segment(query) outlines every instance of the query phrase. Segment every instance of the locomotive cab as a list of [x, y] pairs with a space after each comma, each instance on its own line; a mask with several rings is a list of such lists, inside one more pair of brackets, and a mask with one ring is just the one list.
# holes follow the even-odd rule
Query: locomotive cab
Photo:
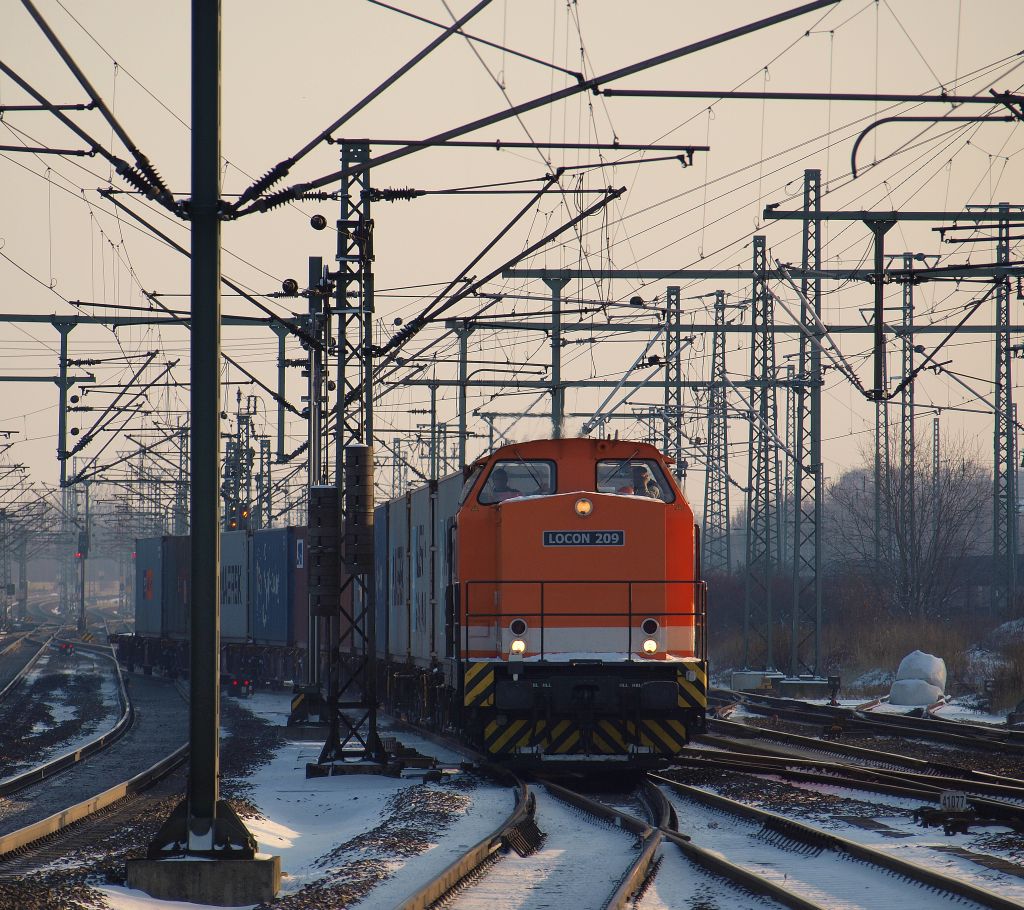
[[464, 729], [475, 743], [495, 759], [522, 762], [621, 760], [644, 766], [661, 764], [684, 748], [691, 732], [703, 729], [706, 702], [705, 599], [697, 568], [693, 513], [669, 470], [670, 464], [652, 445], [625, 441], [570, 439], [531, 442], [503, 447], [475, 466], [467, 481], [457, 519], [458, 639]]

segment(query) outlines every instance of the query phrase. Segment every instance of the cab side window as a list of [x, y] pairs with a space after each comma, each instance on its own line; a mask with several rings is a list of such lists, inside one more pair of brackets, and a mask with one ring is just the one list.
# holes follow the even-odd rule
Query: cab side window
[[598, 461], [597, 466], [597, 492], [612, 493], [657, 499], [666, 502], [674, 501], [675, 495], [662, 466], [658, 461], [651, 459], [618, 459]]
[[496, 504], [514, 498], [526, 496], [551, 495], [556, 491], [556, 474], [554, 462], [543, 460], [516, 460], [503, 460], [495, 462], [480, 492], [478, 500], [481, 504], [488, 505]]

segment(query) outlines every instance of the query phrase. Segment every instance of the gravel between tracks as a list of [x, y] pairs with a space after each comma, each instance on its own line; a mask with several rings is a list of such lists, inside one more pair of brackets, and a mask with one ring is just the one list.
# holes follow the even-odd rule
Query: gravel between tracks
[[[1003, 776], [1022, 777], [1022, 761], [1019, 755], [1005, 754], [985, 749], [967, 749], [960, 745], [946, 745], [908, 737], [880, 734], [870, 731], [851, 730], [836, 737], [836, 742], [858, 747], [903, 755], [920, 759]], [[796, 722], [757, 715], [744, 714], [730, 718], [758, 728], [814, 737], [820, 736], [822, 725]], [[827, 750], [829, 741], [822, 739], [822, 748]]]
[[[360, 775], [305, 779], [305, 763], [316, 759], [320, 744], [288, 742], [286, 729], [269, 723], [232, 699], [222, 700], [222, 793], [242, 816], [264, 851], [281, 854], [284, 877], [281, 895], [262, 910], [335, 910], [371, 896], [364, 906], [388, 906], [399, 901], [486, 834], [512, 809], [510, 792], [464, 775], [446, 776], [441, 783], [424, 784], [419, 780]], [[124, 887], [125, 860], [140, 855], [181, 796], [184, 777], [180, 772], [143, 798], [109, 832], [97, 823], [97, 836], [88, 840], [88, 847], [13, 882], [0, 880], [0, 910], [95, 910], [137, 906], [177, 907], [182, 905], [154, 901]]]
[[[43, 642], [30, 638], [25, 638], [8, 653], [0, 655], [0, 690], [6, 687], [22, 669], [25, 665], [39, 649]], [[14, 638], [8, 635], [0, 644], [0, 649], [5, 648], [11, 644]]]
[[5, 734], [0, 743], [0, 779], [10, 777], [79, 747], [113, 727], [122, 712], [115, 667], [110, 660], [85, 652], [69, 657], [61, 657], [50, 649], [0, 705], [0, 727]]
[[[1024, 900], [1024, 866], [1016, 870], [992, 868], [986, 864], [994, 861], [1020, 865], [1024, 855], [1024, 837], [1004, 829], [979, 829], [964, 835], [945, 836], [940, 828], [920, 828], [912, 821], [913, 810], [923, 804], [919, 800], [857, 791], [840, 785], [783, 781], [774, 778], [713, 771], [693, 772], [677, 770], [666, 772], [667, 776], [786, 817], [799, 820], [849, 839], [863, 843], [1018, 900]], [[681, 817], [681, 827], [686, 830], [686, 821]]]
[[40, 820], [92, 796], [150, 767], [182, 744], [187, 738], [187, 707], [172, 684], [166, 680], [138, 676], [130, 679], [129, 691], [135, 705], [136, 716], [135, 725], [111, 746], [48, 781], [30, 787], [0, 801], [0, 835]]

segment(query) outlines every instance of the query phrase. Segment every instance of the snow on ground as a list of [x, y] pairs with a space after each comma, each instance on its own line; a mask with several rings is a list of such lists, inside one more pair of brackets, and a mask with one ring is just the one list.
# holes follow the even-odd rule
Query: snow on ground
[[[396, 802], [416, 788], [426, 791], [451, 792], [451, 786], [424, 784], [417, 778], [399, 778], [362, 774], [306, 779], [306, 763], [318, 761], [320, 742], [288, 742], [278, 749], [273, 759], [247, 779], [246, 799], [259, 809], [260, 815], [244, 819], [262, 853], [281, 855], [282, 896], [296, 892], [304, 886], [343, 871], [346, 863], [361, 863], [375, 858], [374, 843], [362, 843], [340, 850], [336, 848], [386, 823]], [[472, 787], [468, 781], [456, 791], [466, 804], [450, 826], [442, 829], [422, 853], [399, 857], [386, 850], [382, 855], [388, 876], [357, 906], [372, 908], [393, 906], [458, 858], [467, 849], [490, 834], [513, 809], [513, 796], [507, 789], [482, 783]], [[158, 900], [124, 887], [97, 886], [113, 910], [194, 910], [200, 905]], [[291, 697], [286, 693], [257, 693], [240, 704], [274, 724], [285, 725]], [[396, 730], [403, 743], [447, 761], [458, 762], [461, 758], [426, 741]]]
[[750, 893], [707, 871], [687, 859], [676, 846], [666, 842], [661, 849], [662, 860], [655, 877], [639, 904], [640, 910], [762, 910], [781, 907], [776, 902]]
[[[58, 664], [53, 658], [54, 652], [48, 651], [19, 683], [19, 691], [30, 688], [41, 676], [54, 676], [69, 679], [87, 673], [101, 675], [100, 694], [104, 716], [95, 722], [86, 722], [78, 735], [55, 743], [52, 747], [40, 750], [32, 764], [42, 764], [66, 754], [77, 751], [109, 731], [122, 716], [114, 663], [81, 651], [76, 659], [89, 661], [91, 666]], [[70, 700], [70, 688], [64, 684], [53, 688], [47, 704], [50, 720], [44, 724], [39, 722], [33, 725], [32, 733], [36, 735], [57, 728], [78, 718], [79, 706]], [[13, 777], [22, 772], [29, 765], [19, 766]]]
[[[854, 818], [827, 810], [823, 816], [820, 812], [802, 810], [793, 816], [798, 820], [832, 832], [841, 837], [879, 849], [894, 856], [980, 887], [995, 891], [1024, 905], [1024, 879], [989, 869], [970, 858], [950, 851], [964, 851], [983, 858], [990, 857], [1013, 861], [1012, 857], [998, 851], [993, 852], [980, 845], [982, 841], [1000, 833], [1011, 834], [1010, 828], [988, 828], [979, 832], [946, 836], [940, 828], [923, 828], [914, 822], [910, 813], [922, 805], [920, 800], [873, 793], [839, 785], [790, 781], [768, 775], [765, 779], [794, 789], [879, 806], [879, 811], [868, 818], [869, 827], [858, 824]], [[753, 798], [750, 804], [778, 812], [777, 808]], [[716, 793], [719, 788], [711, 786], [703, 788]]]
[[[814, 854], [791, 849], [786, 841], [773, 836], [766, 836], [758, 823], [707, 807], [669, 793], [679, 815], [680, 830], [692, 837], [694, 843], [718, 853], [762, 876], [816, 903], [834, 910], [862, 910], [911, 906], [916, 910], [963, 907], [965, 903], [958, 899], [917, 888], [883, 870], [839, 856], [830, 851]], [[932, 829], [925, 836], [946, 843], [942, 834]]]
[[603, 906], [636, 854], [636, 838], [624, 831], [594, 820], [551, 796], [543, 788], [533, 787], [537, 797], [537, 824], [547, 837], [539, 850], [527, 858], [510, 853], [499, 860], [480, 881], [469, 887], [446, 905], [451, 910], [547, 910], [551, 908], [583, 908]]
[[[141, 891], [117, 886], [105, 885], [103, 886], [93, 886], [95, 890], [102, 892], [104, 899], [112, 910], [195, 910], [202, 905], [186, 902], [166, 901], [153, 898]], [[242, 905], [248, 909], [256, 905]]]

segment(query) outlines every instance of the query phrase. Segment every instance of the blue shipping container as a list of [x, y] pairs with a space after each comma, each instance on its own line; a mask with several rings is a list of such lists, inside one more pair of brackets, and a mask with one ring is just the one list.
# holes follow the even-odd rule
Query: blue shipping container
[[294, 536], [288, 528], [259, 530], [253, 533], [250, 590], [252, 602], [252, 640], [259, 644], [290, 645], [295, 592], [295, 571]]

